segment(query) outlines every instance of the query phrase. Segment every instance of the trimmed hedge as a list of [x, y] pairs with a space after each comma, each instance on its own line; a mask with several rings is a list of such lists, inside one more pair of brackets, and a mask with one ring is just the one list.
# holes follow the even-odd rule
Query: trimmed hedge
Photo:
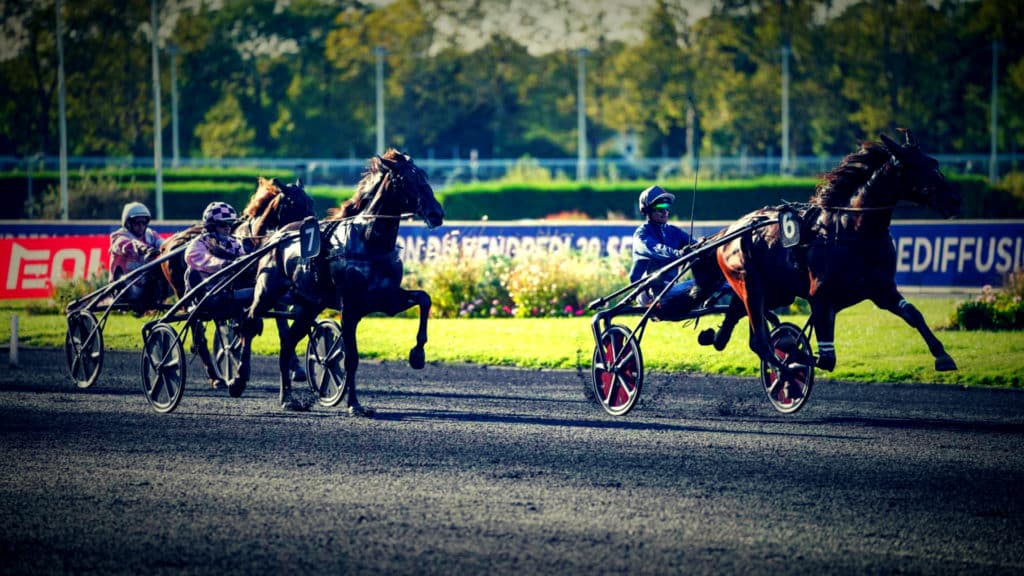
[[[448, 218], [454, 220], [476, 220], [486, 217], [491, 220], [535, 219], [566, 211], [579, 211], [594, 219], [605, 219], [611, 215], [633, 219], [641, 218], [636, 204], [639, 193], [654, 182], [636, 182], [525, 184], [481, 183], [465, 186], [453, 186], [440, 194]], [[813, 178], [764, 178], [739, 181], [714, 181], [698, 184], [695, 214], [695, 220], [732, 220], [747, 212], [786, 201], [804, 202], [810, 198], [818, 181]], [[1024, 218], [1024, 202], [1005, 191], [989, 188], [984, 177], [952, 177], [951, 181], [958, 187], [963, 197], [962, 218]], [[694, 182], [671, 181], [658, 184], [676, 195], [676, 216], [688, 219]], [[902, 207], [896, 211], [896, 218], [936, 218], [937, 214], [924, 207]]]
[[[213, 201], [226, 201], [241, 210], [255, 191], [258, 176], [293, 181], [295, 175], [287, 171], [273, 170], [255, 172], [250, 169], [235, 168], [227, 170], [203, 169], [165, 170], [163, 187], [165, 220], [196, 220], [207, 204]], [[68, 201], [72, 219], [104, 218], [115, 219], [120, 215], [124, 202], [129, 199], [144, 202], [153, 209], [155, 202], [155, 183], [152, 169], [100, 170], [88, 172], [90, 177], [109, 179], [123, 184], [127, 194], [113, 197], [100, 196], [90, 197], [87, 202], [76, 201], [74, 191]], [[25, 217], [24, 209], [29, 186], [27, 173], [0, 173], [0, 219], [18, 220]], [[325, 216], [328, 209], [337, 206], [353, 192], [323, 187], [313, 187], [307, 190], [313, 198], [319, 215]], [[47, 191], [59, 189], [59, 175], [55, 172], [41, 172], [32, 174], [32, 197], [38, 202]], [[69, 188], [73, 188], [83, 176], [81, 172], [69, 173]]]
[[[449, 220], [502, 220], [535, 219], [569, 211], [581, 212], [594, 219], [618, 218], [639, 219], [636, 201], [640, 191], [654, 182], [631, 181], [586, 183], [560, 182], [539, 184], [488, 182], [450, 187], [437, 193]], [[165, 219], [194, 220], [210, 201], [227, 201], [241, 211], [255, 190], [257, 176], [277, 177], [290, 182], [295, 176], [285, 171], [254, 172], [250, 169], [237, 168], [228, 170], [178, 169], [165, 171], [164, 194]], [[709, 181], [698, 184], [695, 219], [704, 221], [721, 220], [730, 221], [752, 210], [789, 201], [804, 202], [812, 195], [818, 179], [774, 177], [735, 181]], [[1007, 189], [989, 187], [983, 177], [950, 177], [963, 196], [962, 218], [1024, 218], [1024, 200]], [[0, 176], [0, 219], [23, 219], [28, 187], [27, 174], [7, 173]], [[93, 171], [89, 176], [115, 179], [131, 191], [130, 198], [154, 205], [152, 169]], [[120, 213], [125, 197], [91, 197], [86, 201], [76, 202], [74, 196], [69, 200], [73, 219], [116, 218]], [[317, 211], [321, 217], [353, 193], [351, 188], [311, 187], [307, 190], [314, 198]], [[676, 180], [658, 183], [677, 196], [676, 217], [689, 219], [693, 181]], [[38, 200], [46, 190], [59, 188], [59, 177], [52, 171], [32, 175], [33, 196]], [[927, 208], [907, 207], [896, 210], [896, 218], [934, 218], [938, 215]], [[76, 173], [68, 175], [77, 181], [83, 175]]]

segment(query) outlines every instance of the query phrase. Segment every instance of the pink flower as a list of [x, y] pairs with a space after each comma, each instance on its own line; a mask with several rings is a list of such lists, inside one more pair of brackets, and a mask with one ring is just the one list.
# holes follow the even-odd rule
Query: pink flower
[[573, 313], [573, 307], [570, 305], [566, 305], [564, 309], [564, 312], [568, 315], [572, 315]]
[[576, 309], [575, 315], [577, 316], [581, 316], [585, 314], [585, 310], [581, 308], [577, 310]]

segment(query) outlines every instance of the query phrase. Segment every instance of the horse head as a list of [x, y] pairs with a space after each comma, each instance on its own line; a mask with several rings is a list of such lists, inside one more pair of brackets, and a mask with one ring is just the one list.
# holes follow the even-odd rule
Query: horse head
[[[390, 148], [387, 153], [376, 157], [385, 176], [390, 182], [390, 187], [395, 194], [391, 200], [393, 213], [411, 213], [426, 223], [429, 228], [433, 229], [443, 224], [444, 210], [436, 198], [423, 170], [416, 166], [410, 156]], [[376, 199], [382, 202], [389, 202], [382, 194]]]
[[906, 142], [899, 144], [884, 134], [880, 135], [883, 144], [892, 156], [891, 161], [898, 171], [901, 189], [900, 193], [903, 199], [933, 208], [946, 217], [952, 217], [960, 214], [961, 196], [940, 171], [938, 161], [923, 152], [910, 130], [903, 130]]
[[293, 184], [284, 184], [278, 178], [269, 179], [260, 177], [257, 191], [243, 211], [243, 215], [255, 223], [251, 227], [253, 234], [262, 236], [287, 224], [303, 220], [304, 218], [315, 214], [312, 199], [305, 191], [301, 180], [297, 179]]

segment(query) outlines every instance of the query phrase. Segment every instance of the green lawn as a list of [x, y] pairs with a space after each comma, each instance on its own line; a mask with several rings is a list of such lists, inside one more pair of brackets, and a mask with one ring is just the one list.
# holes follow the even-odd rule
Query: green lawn
[[[896, 317], [865, 303], [843, 312], [837, 317], [836, 344], [839, 364], [831, 376], [843, 380], [890, 382], [929, 382], [1006, 387], [1024, 387], [1024, 332], [974, 332], [942, 331], [936, 332], [960, 367], [959, 372], [936, 373], [929, 351], [916, 332]], [[590, 317], [557, 319], [432, 319], [429, 326], [428, 361], [531, 367], [575, 368], [578, 364], [589, 370], [593, 343], [590, 331]], [[698, 345], [693, 327], [677, 323], [650, 323], [641, 344], [647, 370], [696, 371], [725, 374], [756, 375], [760, 364], [748, 348], [746, 322], [741, 321], [728, 348], [722, 353]], [[361, 357], [403, 361], [415, 340], [416, 320], [411, 318], [374, 318], [365, 319], [359, 326], [359, 345]], [[1, 342], [7, 345], [11, 313], [19, 314], [19, 336], [23, 346], [62, 347], [66, 325], [62, 315], [37, 315], [24, 312], [22, 303], [0, 303]], [[142, 320], [128, 315], [111, 316], [103, 333], [107, 349], [139, 349]], [[932, 327], [944, 324], [957, 303], [951, 298], [918, 298], [914, 300]], [[267, 320], [264, 335], [256, 340], [255, 351], [262, 354], [276, 353], [277, 345], [274, 324]], [[806, 316], [786, 316], [786, 320], [802, 326]], [[717, 325], [721, 318], [708, 316], [700, 326]], [[623, 317], [620, 322], [631, 328], [639, 318]]]

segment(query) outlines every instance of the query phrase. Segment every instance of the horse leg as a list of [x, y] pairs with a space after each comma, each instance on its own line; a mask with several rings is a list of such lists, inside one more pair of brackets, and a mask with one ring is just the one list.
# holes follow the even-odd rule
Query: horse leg
[[192, 351], [198, 354], [207, 372], [209, 384], [215, 389], [226, 385], [226, 383], [220, 376], [216, 370], [209, 348], [205, 333], [205, 325], [199, 321], [194, 321], [191, 328], [192, 332]]
[[309, 329], [317, 315], [318, 311], [310, 309], [300, 308], [297, 316], [289, 328], [285, 322], [285, 330], [279, 334], [280, 338], [279, 363], [280, 379], [279, 402], [283, 410], [298, 411], [305, 411], [309, 408], [294, 401], [291, 394], [291, 385], [292, 363], [296, 361], [294, 349], [298, 341], [308, 334]]
[[416, 290], [412, 291], [404, 290], [399, 290], [395, 299], [389, 299], [380, 306], [382, 312], [393, 316], [413, 306], [419, 306], [419, 324], [416, 339], [416, 345], [409, 351], [409, 364], [414, 369], [422, 369], [425, 365], [425, 354], [424, 347], [427, 341], [427, 326], [429, 314], [432, 304], [432, 300], [428, 293]]
[[811, 311], [812, 322], [815, 330], [818, 347], [818, 357], [816, 366], [824, 370], [831, 371], [835, 368], [837, 360], [834, 343], [835, 311], [830, 300], [817, 296], [812, 296], [809, 300]]
[[909, 326], [916, 328], [928, 346], [929, 350], [935, 359], [935, 370], [940, 371], [950, 371], [958, 369], [954, 360], [945, 350], [943, 345], [932, 332], [919, 310], [902, 296], [895, 286], [882, 295], [871, 299], [880, 308], [901, 317]]
[[[289, 361], [289, 368], [291, 380], [298, 382], [306, 381], [307, 376], [301, 362], [293, 349]], [[279, 335], [285, 334], [289, 330], [288, 319], [279, 317], [275, 319]]]
[[360, 317], [349, 308], [342, 314], [341, 327], [343, 342], [345, 349], [345, 356], [344, 360], [346, 376], [346, 394], [348, 413], [353, 416], [372, 418], [376, 414], [374, 410], [362, 407], [357, 398], [355, 375], [359, 362], [356, 338], [356, 330]]
[[706, 329], [699, 334], [698, 341], [701, 345], [713, 345], [718, 352], [724, 350], [731, 337], [733, 331], [739, 320], [746, 315], [746, 311], [744, 303], [738, 298], [733, 298], [728, 309], [725, 314], [721, 325], [717, 331], [712, 328]]

